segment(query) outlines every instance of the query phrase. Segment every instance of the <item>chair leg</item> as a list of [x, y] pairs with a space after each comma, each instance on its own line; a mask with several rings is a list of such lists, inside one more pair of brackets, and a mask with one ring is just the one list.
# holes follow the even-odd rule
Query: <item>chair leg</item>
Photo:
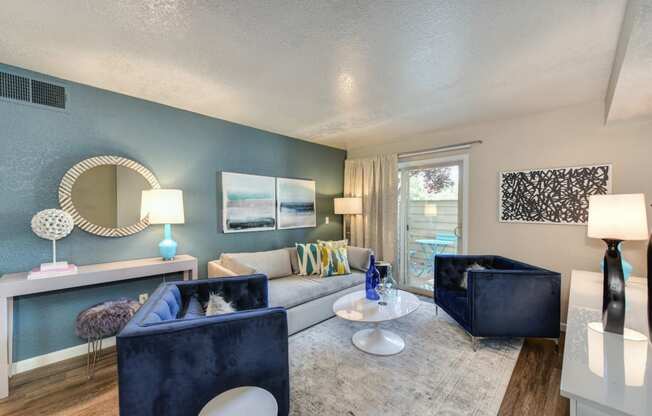
[[475, 337], [471, 335], [472, 345], [473, 351], [476, 352], [477, 352], [479, 342], [478, 338]]
[[435, 311], [437, 317], [438, 315], [438, 311], [439, 309], [437, 305], [435, 305]]

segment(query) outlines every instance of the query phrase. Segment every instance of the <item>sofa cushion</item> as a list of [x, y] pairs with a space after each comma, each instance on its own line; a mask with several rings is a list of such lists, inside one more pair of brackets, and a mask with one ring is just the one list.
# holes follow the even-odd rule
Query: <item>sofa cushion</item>
[[372, 249], [349, 246], [347, 248], [347, 254], [348, 260], [350, 267], [359, 270], [366, 272], [368, 270], [372, 253]]
[[222, 266], [232, 272], [237, 276], [256, 274], [256, 270], [252, 267], [248, 265], [244, 264], [239, 261], [234, 257], [229, 254], [222, 254], [220, 258], [220, 262]]
[[300, 273], [299, 263], [297, 249], [296, 247], [288, 247], [285, 249], [289, 251], [290, 262], [292, 270], [292, 274], [295, 275]]
[[299, 276], [297, 275], [276, 279], [269, 282], [269, 292], [270, 306], [281, 306], [285, 308], [290, 308], [349, 288], [365, 282], [365, 274], [354, 270], [351, 274], [342, 276], [336, 276], [327, 278]]
[[222, 265], [238, 274], [245, 275], [260, 273], [266, 274], [271, 279], [292, 275], [292, 270], [289, 251], [286, 249], [278, 249], [269, 251], [245, 253], [232, 253], [221, 255]]

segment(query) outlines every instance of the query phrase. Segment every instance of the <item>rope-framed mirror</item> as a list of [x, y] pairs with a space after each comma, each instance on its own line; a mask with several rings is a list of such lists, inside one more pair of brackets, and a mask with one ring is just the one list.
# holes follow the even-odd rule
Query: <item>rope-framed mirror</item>
[[149, 225], [147, 218], [140, 219], [140, 203], [142, 191], [150, 189], [160, 189], [160, 184], [152, 172], [141, 164], [123, 157], [106, 155], [86, 159], [76, 164], [66, 172], [59, 185], [59, 201], [62, 209], [71, 214], [77, 226], [88, 233], [105, 237], [122, 237], [134, 234], [143, 230]]

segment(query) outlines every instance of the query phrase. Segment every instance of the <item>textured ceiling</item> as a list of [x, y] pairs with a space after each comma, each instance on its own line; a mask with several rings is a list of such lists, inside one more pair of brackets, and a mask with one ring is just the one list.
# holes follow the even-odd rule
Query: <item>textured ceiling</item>
[[350, 148], [407, 137], [424, 131], [550, 109], [605, 97], [626, 0], [398, 1], [283, 1], [115, 0], [111, 1], [33, 0], [3, 0], [0, 16], [0, 61], [64, 78], [216, 117], [333, 146]]

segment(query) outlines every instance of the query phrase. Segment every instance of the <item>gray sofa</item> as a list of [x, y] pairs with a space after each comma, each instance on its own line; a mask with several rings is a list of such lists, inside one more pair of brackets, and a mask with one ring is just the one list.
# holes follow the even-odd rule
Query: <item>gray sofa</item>
[[208, 266], [208, 277], [229, 277], [262, 273], [268, 276], [269, 303], [271, 307], [281, 306], [287, 310], [288, 322], [288, 331], [291, 335], [315, 324], [334, 316], [332, 306], [339, 297], [352, 292], [364, 289], [365, 274], [370, 262], [371, 250], [357, 247], [346, 247], [352, 274], [322, 278], [318, 275], [300, 276], [296, 248], [292, 247], [262, 252], [222, 254], [219, 260], [209, 261]]

